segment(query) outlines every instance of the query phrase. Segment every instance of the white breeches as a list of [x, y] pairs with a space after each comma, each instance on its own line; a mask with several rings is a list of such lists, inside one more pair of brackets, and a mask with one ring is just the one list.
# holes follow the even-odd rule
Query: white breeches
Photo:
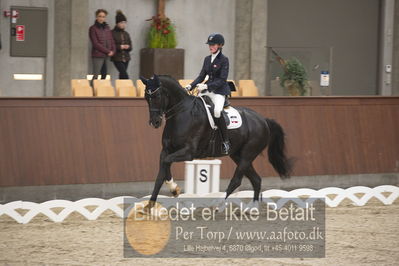
[[205, 95], [210, 97], [210, 98], [214, 104], [214, 114], [215, 118], [220, 118], [221, 114], [221, 113], [223, 110], [225, 100], [225, 96], [224, 95], [216, 94], [212, 92], [206, 91], [208, 92], [202, 93], [201, 91], [201, 95]]

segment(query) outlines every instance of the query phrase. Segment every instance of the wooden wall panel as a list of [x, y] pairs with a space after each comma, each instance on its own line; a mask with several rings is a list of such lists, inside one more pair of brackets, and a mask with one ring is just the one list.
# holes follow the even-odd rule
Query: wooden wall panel
[[[15, 186], [114, 182], [153, 181], [157, 173], [162, 129], [152, 129], [148, 124], [148, 109], [144, 99], [131, 98], [0, 98], [0, 186]], [[293, 175], [301, 176], [331, 174], [388, 173], [399, 172], [399, 97], [264, 97], [262, 98], [237, 98], [232, 100], [233, 105], [249, 107], [279, 122], [285, 130], [288, 153], [297, 159]], [[260, 157], [253, 163], [261, 176], [276, 176], [267, 159], [267, 151]], [[223, 158], [222, 177], [231, 177], [234, 170], [234, 163], [228, 158]], [[182, 162], [172, 166], [174, 178], [182, 179], [184, 174]]]

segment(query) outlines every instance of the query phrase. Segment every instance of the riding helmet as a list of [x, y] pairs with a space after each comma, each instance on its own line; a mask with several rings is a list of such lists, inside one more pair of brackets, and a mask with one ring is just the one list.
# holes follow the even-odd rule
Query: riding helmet
[[223, 35], [216, 33], [214, 33], [210, 35], [209, 36], [207, 40], [206, 44], [212, 45], [215, 44], [224, 45], [225, 41]]

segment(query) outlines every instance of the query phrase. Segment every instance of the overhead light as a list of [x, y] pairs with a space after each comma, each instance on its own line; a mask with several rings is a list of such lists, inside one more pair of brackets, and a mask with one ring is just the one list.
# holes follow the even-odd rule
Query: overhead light
[[15, 81], [16, 80], [41, 80], [43, 79], [43, 75], [41, 74], [15, 74], [13, 76]]

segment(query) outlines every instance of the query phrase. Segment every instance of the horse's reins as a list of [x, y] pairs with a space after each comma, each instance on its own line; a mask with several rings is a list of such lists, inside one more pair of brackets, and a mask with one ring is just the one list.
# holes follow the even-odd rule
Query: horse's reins
[[[179, 108], [183, 105], [183, 100], [181, 101], [177, 104], [171, 107], [171, 108], [164, 112], [165, 118], [167, 120], [171, 118], [177, 114], [180, 110]], [[173, 110], [177, 109], [176, 112], [170, 114], [170, 112], [175, 111]]]
[[[182, 99], [179, 103], [173, 106], [164, 113], [165, 115], [165, 119], [167, 120], [178, 114], [182, 109], [180, 108], [184, 105], [184, 101]], [[191, 107], [192, 105], [192, 104], [195, 100], [196, 99], [195, 96], [190, 104]], [[174, 113], [170, 114], [169, 113], [173, 111], [175, 111]]]
[[[184, 102], [183, 100], [181, 101], [177, 104], [168, 109], [169, 110], [164, 111], [165, 107], [164, 105], [165, 105], [164, 97], [162, 97], [162, 101], [161, 108], [149, 108], [149, 110], [154, 112], [158, 112], [162, 115], [159, 116], [165, 115], [165, 119], [167, 120], [171, 118], [180, 112], [180, 107], [183, 106]], [[150, 104], [151, 102], [151, 96], [155, 94], [158, 90], [160, 90], [162, 86], [159, 87], [153, 91], [147, 91], [146, 89], [146, 93], [150, 96], [149, 98]], [[173, 111], [175, 111], [175, 112], [171, 114], [169, 113]], [[193, 98], [193, 103], [195, 99], [196, 98]]]

